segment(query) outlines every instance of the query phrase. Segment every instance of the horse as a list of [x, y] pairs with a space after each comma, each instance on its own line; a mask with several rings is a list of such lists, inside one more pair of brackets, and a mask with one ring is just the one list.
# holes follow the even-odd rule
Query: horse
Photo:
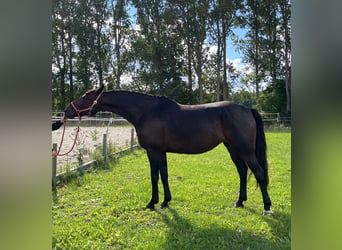
[[104, 91], [103, 84], [101, 87], [87, 91], [82, 97], [70, 103], [64, 111], [64, 119], [94, 115], [100, 111], [108, 111], [120, 115], [131, 123], [135, 128], [140, 146], [146, 150], [150, 166], [152, 190], [152, 198], [145, 208], [153, 210], [159, 201], [158, 190], [159, 173], [164, 189], [164, 199], [160, 208], [166, 208], [171, 200], [171, 194], [168, 181], [167, 152], [185, 154], [199, 154], [211, 150], [222, 142], [230, 154], [232, 160], [236, 166], [240, 179], [240, 192], [235, 207], [244, 207], [243, 202], [247, 200], [247, 172], [249, 168], [255, 176], [262, 195], [264, 207], [263, 215], [272, 215], [271, 202], [267, 189], [269, 183], [265, 136], [262, 119], [258, 111], [229, 101], [225, 101], [194, 105], [186, 105], [180, 104], [166, 97], [121, 90]]

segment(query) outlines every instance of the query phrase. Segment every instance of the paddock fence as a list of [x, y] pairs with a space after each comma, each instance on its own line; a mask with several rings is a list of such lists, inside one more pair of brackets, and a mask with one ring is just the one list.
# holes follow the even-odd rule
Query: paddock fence
[[[138, 148], [136, 133], [133, 126], [127, 120], [108, 112], [99, 112], [95, 117], [82, 117], [82, 120], [74, 119], [67, 119], [65, 133], [60, 153], [63, 153], [69, 150], [74, 142], [76, 134], [76, 130], [79, 125], [80, 128], [74, 149], [67, 155], [54, 157], [52, 159], [52, 179], [54, 187], [60, 177], [68, 173], [75, 171], [82, 171], [92, 166], [96, 163], [96, 159], [100, 156], [104, 159], [122, 153], [132, 151]], [[58, 151], [61, 141], [63, 130], [63, 126], [60, 128], [52, 132], [52, 147], [54, 151]], [[52, 122], [59, 120], [63, 117], [63, 112], [52, 112]]]
[[287, 131], [291, 131], [291, 117], [287, 116], [281, 116], [280, 113], [260, 113], [262, 117], [264, 125], [266, 131], [269, 130]]

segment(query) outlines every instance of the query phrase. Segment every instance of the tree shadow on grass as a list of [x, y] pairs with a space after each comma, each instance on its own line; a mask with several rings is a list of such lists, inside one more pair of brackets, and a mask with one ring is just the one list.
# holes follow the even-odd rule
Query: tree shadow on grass
[[[196, 226], [186, 219], [182, 218], [174, 209], [168, 207], [168, 212], [162, 214], [162, 219], [169, 228], [167, 239], [161, 249], [207, 249], [273, 249], [282, 249], [287, 248], [275, 241], [254, 233], [240, 230], [230, 229], [228, 225], [224, 227], [217, 225], [213, 225], [205, 229], [196, 227]], [[270, 226], [274, 222], [270, 219]], [[290, 245], [287, 246], [290, 250]]]

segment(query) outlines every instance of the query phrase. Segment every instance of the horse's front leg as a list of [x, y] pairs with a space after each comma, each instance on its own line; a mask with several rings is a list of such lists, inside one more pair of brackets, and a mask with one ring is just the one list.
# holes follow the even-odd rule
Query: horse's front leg
[[[150, 161], [151, 178], [152, 190], [152, 196], [151, 201], [147, 204], [146, 208], [153, 210], [154, 208], [154, 204], [157, 204], [159, 201], [158, 190], [158, 186], [159, 170], [157, 165], [151, 162], [151, 159]], [[150, 160], [150, 155], [149, 158]]]
[[166, 153], [164, 152], [159, 152], [151, 150], [148, 150], [147, 154], [149, 159], [151, 170], [152, 197], [151, 200], [147, 205], [147, 208], [152, 209], [154, 209], [154, 204], [157, 204], [159, 200], [158, 193], [158, 184], [159, 172], [160, 172], [164, 189], [164, 200], [161, 206], [163, 208], [167, 207], [168, 206], [168, 202], [171, 200], [171, 196], [168, 183], [168, 177], [167, 168]]
[[168, 173], [167, 164], [166, 153], [164, 153], [163, 160], [161, 163], [159, 170], [160, 171], [161, 179], [163, 184], [164, 192], [164, 200], [162, 204], [161, 203], [161, 208], [167, 208], [168, 206], [168, 202], [171, 201], [171, 195], [168, 182]]

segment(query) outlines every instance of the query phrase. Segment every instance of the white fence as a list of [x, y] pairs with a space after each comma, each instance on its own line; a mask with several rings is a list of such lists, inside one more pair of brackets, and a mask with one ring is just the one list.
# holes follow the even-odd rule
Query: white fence
[[291, 117], [288, 117], [280, 116], [280, 113], [261, 113], [262, 118], [264, 123], [264, 125], [266, 128], [271, 127], [285, 127], [290, 128], [291, 126]]
[[[102, 150], [106, 150], [107, 154], [111, 154], [124, 148], [132, 147], [136, 142], [136, 134], [134, 129], [132, 133], [133, 126], [126, 120], [120, 117], [116, 117], [108, 112], [101, 112], [95, 117], [84, 117], [79, 123], [78, 119], [67, 119], [64, 138], [60, 152], [63, 153], [69, 150], [74, 142], [76, 134], [76, 129], [79, 124], [80, 130], [77, 138], [75, 147], [71, 153], [65, 156], [61, 156], [57, 157], [57, 173], [65, 171], [67, 169], [71, 169], [93, 159], [95, 154]], [[60, 128], [52, 132], [52, 143], [57, 143], [57, 147], [59, 149], [63, 131], [63, 126]], [[52, 122], [58, 120], [63, 116], [63, 112], [55, 112], [52, 116]]]

